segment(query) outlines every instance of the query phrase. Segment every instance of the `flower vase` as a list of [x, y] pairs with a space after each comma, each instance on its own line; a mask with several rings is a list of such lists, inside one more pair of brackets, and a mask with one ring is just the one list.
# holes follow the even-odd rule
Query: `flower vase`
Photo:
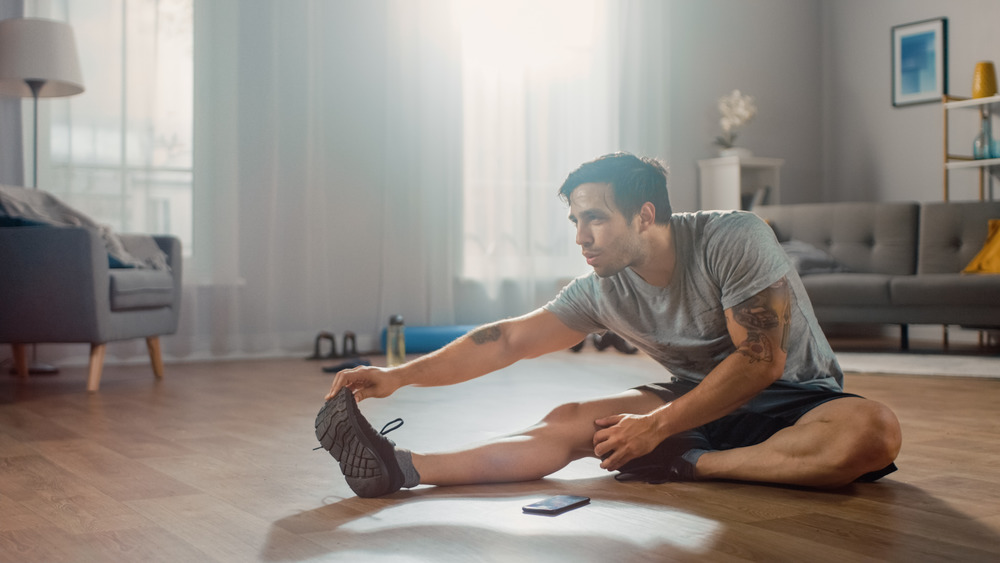
[[973, 142], [973, 155], [974, 159], [987, 159], [1000, 156], [994, 153], [995, 145], [992, 135], [991, 128], [991, 119], [988, 111], [983, 110], [980, 130]]

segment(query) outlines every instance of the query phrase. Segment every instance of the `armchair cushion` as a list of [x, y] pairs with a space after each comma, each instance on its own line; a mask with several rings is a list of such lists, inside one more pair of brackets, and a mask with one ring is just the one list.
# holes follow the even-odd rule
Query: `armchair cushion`
[[170, 272], [159, 270], [115, 269], [110, 271], [110, 303], [112, 311], [118, 311], [153, 308], [170, 306], [174, 297], [174, 281]]

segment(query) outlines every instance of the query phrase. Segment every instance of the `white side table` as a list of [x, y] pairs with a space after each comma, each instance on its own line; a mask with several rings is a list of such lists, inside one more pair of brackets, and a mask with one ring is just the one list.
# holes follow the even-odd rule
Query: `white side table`
[[717, 209], [748, 209], [753, 199], [765, 199], [759, 203], [774, 204], [780, 203], [780, 169], [785, 160], [776, 158], [728, 156], [698, 161], [700, 173], [700, 208], [704, 210]]

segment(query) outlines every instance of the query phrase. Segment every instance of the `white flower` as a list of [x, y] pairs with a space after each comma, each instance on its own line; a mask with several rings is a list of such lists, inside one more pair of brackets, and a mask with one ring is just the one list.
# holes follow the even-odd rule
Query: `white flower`
[[724, 132], [723, 136], [716, 139], [716, 143], [724, 147], [731, 147], [735, 134], [735, 130], [749, 122], [755, 115], [757, 110], [753, 96], [742, 94], [737, 88], [727, 96], [721, 97], [718, 102], [719, 111], [721, 115], [720, 124]]

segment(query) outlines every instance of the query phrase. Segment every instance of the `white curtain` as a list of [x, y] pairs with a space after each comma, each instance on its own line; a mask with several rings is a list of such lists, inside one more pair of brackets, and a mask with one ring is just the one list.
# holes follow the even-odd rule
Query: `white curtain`
[[[319, 330], [334, 332], [340, 346], [344, 332], [355, 332], [361, 352], [378, 348], [379, 333], [390, 314], [403, 314], [409, 326], [483, 322], [527, 311], [555, 294], [555, 281], [586, 270], [556, 190], [568, 172], [583, 161], [618, 148], [665, 157], [666, 53], [661, 31], [666, 27], [662, 12], [657, 0], [571, 2], [533, 2], [511, 8], [545, 12], [541, 28], [502, 31], [544, 37], [564, 17], [572, 26], [557, 33], [568, 40], [549, 61], [536, 60], [546, 41], [519, 55], [520, 69], [489, 64], [488, 44], [470, 41], [465, 1], [435, 0], [195, 0], [192, 235], [179, 333], [162, 341], [167, 360], [307, 355]], [[108, 361], [144, 361], [145, 351], [138, 343], [113, 344]], [[515, 47], [510, 35], [500, 45]]]
[[459, 287], [464, 290], [461, 311], [477, 321], [519, 314], [546, 303], [566, 280], [588, 270], [575, 243], [565, 204], [555, 194], [568, 173], [582, 163], [609, 152], [628, 150], [651, 156], [666, 157], [666, 125], [667, 43], [664, 39], [668, 6], [659, 0], [511, 0], [506, 2], [468, 1], [457, 4], [462, 43], [463, 117], [463, 240]]
[[319, 330], [334, 332], [341, 347], [344, 332], [355, 332], [361, 351], [378, 348], [379, 331], [391, 314], [402, 314], [410, 325], [449, 324], [455, 322], [452, 292], [461, 169], [460, 88], [455, 32], [447, 1], [346, 2], [245, 0], [196, 2], [195, 22], [196, 128], [194, 276], [186, 289], [181, 331], [168, 352], [178, 357], [286, 355], [308, 352]]
[[489, 300], [499, 302], [501, 314], [520, 314], [551, 298], [560, 281], [574, 276], [586, 268], [574, 243], [564, 204], [555, 195], [567, 173], [584, 161], [618, 149], [618, 14], [614, 3], [601, 0], [553, 0], [546, 2], [514, 0], [507, 2], [469, 2], [460, 4], [459, 17], [462, 36], [464, 140], [462, 277], [465, 284], [481, 284]]

